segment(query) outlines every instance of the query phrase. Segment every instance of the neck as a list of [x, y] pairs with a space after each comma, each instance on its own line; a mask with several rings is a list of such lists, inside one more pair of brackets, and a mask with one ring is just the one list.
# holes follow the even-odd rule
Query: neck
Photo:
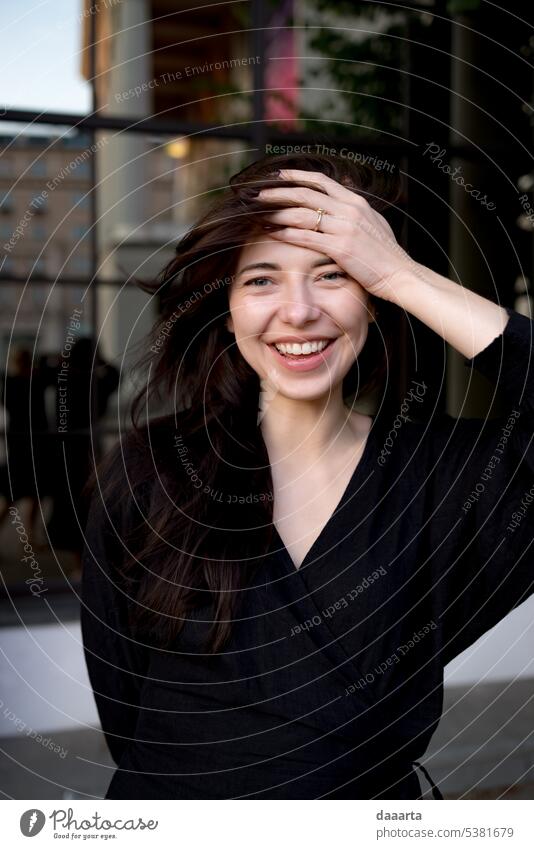
[[324, 462], [327, 457], [354, 446], [355, 438], [366, 435], [365, 425], [368, 421], [368, 417], [350, 409], [344, 403], [341, 392], [326, 399], [299, 400], [285, 397], [278, 393], [273, 400], [264, 402], [262, 406], [260, 426], [271, 464], [286, 460], [292, 465], [312, 464], [316, 462]]

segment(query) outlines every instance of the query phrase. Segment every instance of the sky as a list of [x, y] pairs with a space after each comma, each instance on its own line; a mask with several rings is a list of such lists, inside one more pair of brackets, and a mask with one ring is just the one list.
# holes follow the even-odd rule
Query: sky
[[82, 0], [0, 0], [0, 111], [6, 106], [13, 108], [59, 111], [82, 114], [90, 111], [90, 88], [79, 72], [82, 23]]

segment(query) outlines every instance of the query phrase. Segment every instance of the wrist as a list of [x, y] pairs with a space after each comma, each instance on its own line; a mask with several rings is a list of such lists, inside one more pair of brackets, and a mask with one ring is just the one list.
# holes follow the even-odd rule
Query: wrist
[[419, 263], [413, 262], [408, 266], [404, 266], [396, 271], [382, 284], [382, 288], [375, 294], [382, 299], [394, 304], [406, 311], [411, 312], [421, 298], [425, 291], [429, 291], [433, 288], [432, 281], [432, 273], [430, 269]]

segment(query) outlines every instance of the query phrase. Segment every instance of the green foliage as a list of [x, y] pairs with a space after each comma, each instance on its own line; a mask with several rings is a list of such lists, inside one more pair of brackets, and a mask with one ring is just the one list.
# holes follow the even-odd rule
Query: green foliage
[[450, 0], [447, 4], [447, 13], [452, 16], [457, 15], [466, 14], [471, 12], [478, 11], [481, 7], [481, 0]]
[[[340, 100], [345, 103], [344, 112], [349, 120], [356, 125], [399, 133], [402, 133], [402, 95], [403, 85], [402, 74], [398, 72], [402, 62], [402, 42], [395, 36], [404, 36], [404, 24], [392, 23], [387, 32], [369, 36], [357, 43], [348, 31], [320, 27], [312, 39], [311, 47], [324, 58], [324, 69], [331, 80], [332, 102]], [[353, 135], [353, 130], [348, 126], [344, 133]], [[304, 113], [303, 117], [308, 120], [313, 115]], [[341, 125], [337, 131], [341, 135], [343, 131]], [[313, 88], [313, 80], [309, 83]]]
[[[316, 54], [323, 57], [322, 71], [312, 72], [306, 82], [311, 89], [318, 77], [324, 81], [317, 85], [324, 86], [325, 72], [333, 93], [322, 114], [328, 118], [330, 109], [341, 102], [344, 106], [343, 112], [348, 125], [336, 123], [336, 135], [354, 137], [355, 129], [359, 137], [372, 136], [375, 131], [392, 133], [403, 136], [405, 121], [405, 93], [408, 79], [406, 73], [409, 41], [427, 43], [432, 19], [425, 10], [405, 10], [388, 12], [384, 7], [354, 3], [350, 0], [339, 0], [333, 5], [327, 0], [314, 0], [313, 7], [308, 6], [307, 27], [315, 27], [317, 13], [328, 12], [331, 20], [340, 21], [334, 26], [317, 25], [311, 37], [310, 45]], [[302, 115], [307, 130], [317, 129], [316, 113], [304, 110]]]

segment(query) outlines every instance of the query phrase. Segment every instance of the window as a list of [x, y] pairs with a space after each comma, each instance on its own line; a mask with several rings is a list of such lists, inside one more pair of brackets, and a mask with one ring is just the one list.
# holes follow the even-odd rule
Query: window
[[28, 210], [33, 214], [37, 215], [41, 215], [46, 214], [48, 207], [47, 192], [46, 194], [44, 189], [43, 191], [31, 198], [28, 206]]
[[13, 200], [12, 196], [7, 193], [0, 193], [0, 214], [7, 214], [12, 212], [14, 207]]
[[34, 239], [39, 241], [43, 241], [47, 238], [48, 232], [46, 227], [42, 223], [38, 222], [34, 222], [32, 226], [31, 234]]
[[69, 268], [71, 269], [72, 273], [79, 274], [86, 276], [90, 274], [91, 268], [91, 263], [89, 257], [75, 256], [69, 262]]
[[47, 173], [47, 163], [43, 157], [31, 163], [30, 168], [29, 166], [28, 174], [35, 177], [45, 177]]
[[46, 272], [46, 261], [44, 255], [38, 258], [34, 261], [32, 274], [36, 276], [40, 275], [44, 275]]
[[82, 179], [86, 179], [90, 177], [90, 163], [86, 160], [80, 162], [74, 167], [72, 168], [71, 175], [72, 178]]
[[72, 193], [72, 207], [76, 207], [78, 209], [88, 210], [90, 206], [90, 198], [88, 192], [82, 192], [78, 191]]
[[71, 233], [73, 241], [77, 242], [84, 239], [86, 237], [88, 229], [88, 225], [76, 225], [72, 228]]

